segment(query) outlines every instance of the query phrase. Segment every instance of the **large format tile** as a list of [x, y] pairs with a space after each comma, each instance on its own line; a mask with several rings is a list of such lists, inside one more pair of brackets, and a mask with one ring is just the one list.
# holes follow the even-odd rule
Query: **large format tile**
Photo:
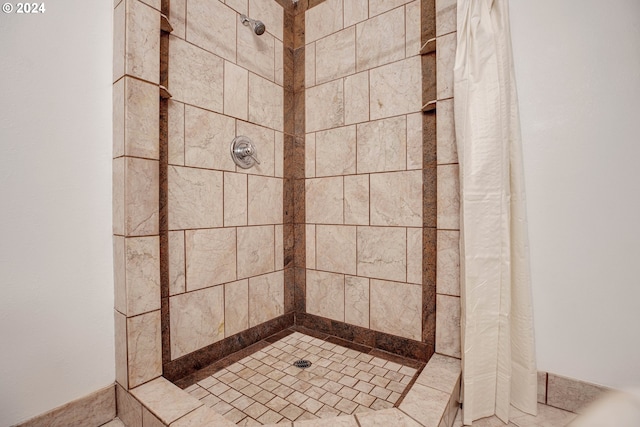
[[460, 358], [461, 354], [460, 323], [461, 310], [459, 297], [443, 295], [437, 295], [436, 300], [436, 352], [453, 357]]
[[197, 408], [203, 405], [201, 402], [184, 392], [179, 388], [165, 379], [160, 377], [130, 391], [136, 398], [165, 424], [169, 424]]
[[421, 69], [421, 59], [418, 55], [407, 59], [376, 68], [370, 71], [370, 114], [372, 120], [420, 111], [422, 107], [422, 94], [420, 90], [422, 80]]
[[274, 271], [275, 261], [275, 245], [274, 226], [254, 226], [238, 228], [237, 235], [237, 253], [238, 261], [237, 270], [239, 279], [258, 275]]
[[456, 31], [457, 15], [457, 0], [435, 0], [436, 8], [436, 36], [441, 36]]
[[406, 169], [406, 120], [405, 116], [391, 118], [382, 120], [368, 122], [357, 125], [357, 172], [360, 174], [374, 172], [397, 171]]
[[189, 166], [230, 171], [235, 171], [235, 165], [230, 155], [229, 146], [235, 135], [235, 120], [226, 116], [190, 106], [185, 106], [185, 164]]
[[455, 61], [455, 57], [457, 38], [456, 33], [452, 33], [437, 38], [437, 45], [436, 57], [437, 65], [437, 99], [439, 100], [453, 97], [453, 72]]
[[216, 286], [175, 296], [170, 298], [171, 356], [173, 360], [225, 338], [224, 329], [225, 324], [224, 313], [224, 291], [222, 286]]
[[436, 268], [438, 273], [436, 279], [436, 285], [437, 293], [458, 296], [460, 295], [460, 264], [459, 231], [453, 230], [437, 230], [437, 245]]
[[221, 113], [223, 109], [223, 88], [224, 60], [215, 55], [170, 35], [169, 60], [170, 66], [169, 71], [169, 85], [174, 100]]
[[344, 223], [354, 225], [369, 225], [369, 175], [352, 175], [344, 177]]
[[247, 174], [224, 172], [224, 227], [247, 225], [247, 207], [248, 199]]
[[169, 166], [168, 177], [169, 228], [173, 230], [180, 229], [218, 227], [223, 226], [223, 211], [222, 207], [223, 195], [223, 172], [175, 166]]
[[406, 231], [404, 228], [392, 227], [363, 227], [357, 228], [357, 267], [358, 275], [368, 277], [389, 280], [402, 281], [406, 281]]
[[238, 20], [237, 15], [232, 9], [226, 6], [221, 1], [197, 0], [190, 0], [187, 2], [186, 37], [187, 41], [230, 61], [235, 62], [236, 58], [236, 24]]
[[279, 131], [283, 131], [284, 121], [283, 113], [284, 99], [284, 93], [282, 87], [270, 81], [256, 75], [250, 73], [249, 78], [249, 121]]
[[277, 224], [283, 222], [283, 180], [279, 178], [264, 177], [252, 175], [248, 175], [248, 225]]
[[450, 394], [419, 384], [414, 384], [403, 400], [399, 407], [400, 410], [409, 415], [414, 419], [419, 420], [422, 425], [426, 427], [438, 427], [443, 417], [445, 417]]
[[161, 346], [161, 333], [160, 310], [151, 312], [127, 319], [127, 342], [128, 364], [128, 379], [129, 387], [135, 387], [161, 375], [162, 371]]
[[422, 169], [423, 167], [423, 112], [410, 114], [406, 115], [407, 123], [407, 170]]
[[168, 232], [169, 262], [169, 289], [170, 295], [173, 295], [185, 292], [186, 288], [185, 249], [185, 244], [184, 231], [182, 230]]
[[315, 177], [354, 174], [356, 171], [356, 126], [348, 126], [315, 133]]
[[244, 120], [248, 120], [248, 71], [241, 67], [237, 66], [230, 62], [225, 61], [224, 68], [224, 91], [225, 95], [224, 100], [224, 111], [225, 115], [232, 116]]
[[[261, 163], [253, 166], [248, 170], [237, 168], [237, 172], [259, 175], [275, 176], [275, 162], [274, 158], [275, 148], [275, 131], [266, 127], [242, 121], [236, 121], [237, 130], [236, 132], [238, 136], [246, 136], [251, 140], [256, 150], [255, 154]], [[226, 149], [229, 150], [229, 144]]]
[[324, 272], [312, 270], [307, 270], [306, 291], [306, 305], [308, 313], [335, 320], [344, 321], [344, 275], [340, 274]]
[[248, 279], [225, 284], [225, 291], [224, 295], [225, 299], [225, 337], [228, 337], [237, 333], [249, 328], [248, 315], [248, 303], [249, 299], [248, 288]]
[[124, 127], [124, 154], [128, 156], [159, 159], [159, 145], [158, 141], [159, 135], [159, 98], [157, 86], [131, 78], [125, 76], [124, 83], [125, 90], [124, 99], [125, 104]]
[[307, 179], [305, 183], [306, 187], [306, 195], [305, 200], [306, 206], [305, 210], [307, 223], [343, 224], [343, 177], [332, 177], [330, 178]]
[[420, 54], [421, 44], [421, 36], [422, 32], [421, 25], [421, 0], [415, 0], [405, 6], [406, 37], [406, 46], [405, 55], [408, 57]]
[[316, 225], [316, 268], [325, 271], [356, 275], [356, 226], [327, 225]]
[[407, 282], [417, 284], [423, 284], [423, 228], [407, 228]]
[[249, 278], [249, 326], [252, 327], [260, 324], [284, 314], [284, 275], [283, 271], [277, 271], [272, 273], [255, 277]]
[[369, 328], [369, 306], [370, 304], [369, 279], [361, 277], [351, 276], [345, 276], [345, 322], [351, 324], [367, 328]]
[[344, 78], [344, 108], [345, 124], [349, 124], [365, 122], [369, 120], [369, 73], [365, 71]]
[[236, 280], [236, 228], [231, 228], [219, 229], [191, 230], [185, 231], [186, 239], [186, 267], [187, 281], [186, 286], [188, 291], [196, 290], [215, 285]]
[[125, 238], [125, 269], [126, 309], [123, 313], [130, 317], [147, 312], [160, 309], [160, 245], [158, 236], [147, 237]]
[[460, 228], [460, 200], [459, 167], [456, 163], [453, 165], [442, 165], [437, 167], [437, 224], [439, 229], [443, 229], [456, 230]]
[[283, 41], [283, 36], [284, 14], [283, 7], [274, 0], [249, 0], [249, 15], [262, 21], [266, 27], [266, 31], [270, 33], [280, 40]]
[[421, 301], [422, 291], [421, 286], [410, 284], [377, 280], [371, 280], [370, 287], [370, 323], [372, 329], [420, 341], [422, 330], [422, 310]]
[[185, 104], [176, 101], [170, 100], [168, 102], [168, 118], [167, 122], [168, 132], [168, 163], [175, 165], [184, 165], [185, 159]]
[[160, 78], [159, 67], [160, 63], [158, 59], [160, 54], [160, 15], [159, 11], [152, 8], [137, 0], [126, 0], [126, 26], [125, 49], [125, 71], [127, 75], [133, 76], [154, 83], [158, 83]]
[[305, 89], [316, 85], [316, 70], [315, 49], [316, 43], [309, 43], [304, 47], [305, 77]]
[[367, 19], [368, 15], [368, 0], [351, 0], [344, 3], [344, 26], [345, 28], [363, 21]]
[[319, 39], [342, 29], [343, 23], [343, 0], [327, 0], [306, 11], [305, 24], [305, 43], [313, 42]]
[[435, 353], [431, 358], [419, 376], [416, 383], [444, 392], [451, 395], [461, 374], [461, 363], [459, 359]]
[[418, 227], [422, 226], [422, 170], [414, 171], [371, 174], [370, 183], [371, 225], [392, 226], [403, 226]]
[[317, 41], [315, 45], [315, 60], [316, 84], [319, 84], [355, 73], [356, 69], [356, 44], [355, 27], [350, 27]]
[[134, 158], [124, 158], [124, 175], [127, 179], [124, 183], [124, 233], [128, 236], [156, 235], [159, 230], [158, 202], [159, 198], [158, 188], [159, 184], [159, 161]]
[[442, 100], [437, 102], [437, 160], [438, 164], [458, 163], [457, 149], [455, 135], [454, 110], [454, 99]]
[[238, 65], [270, 81], [274, 82], [275, 72], [275, 45], [276, 41], [271, 34], [265, 33], [258, 37], [253, 31], [246, 27], [239, 25], [238, 32]]
[[357, 70], [362, 71], [403, 59], [405, 56], [405, 14], [403, 8], [399, 8], [359, 23], [356, 27], [357, 49]]
[[369, 16], [373, 17], [381, 13], [383, 13], [389, 10], [410, 2], [412, 0], [369, 0]]
[[336, 80], [309, 88], [305, 92], [305, 106], [306, 110], [305, 119], [307, 132], [312, 132], [342, 126], [344, 123], [344, 85], [342, 80]]

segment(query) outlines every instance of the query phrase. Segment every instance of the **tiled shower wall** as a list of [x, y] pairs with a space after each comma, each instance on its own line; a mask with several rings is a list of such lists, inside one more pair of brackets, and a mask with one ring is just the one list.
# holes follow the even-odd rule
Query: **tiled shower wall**
[[308, 313], [365, 328], [419, 341], [422, 337], [423, 190], [422, 83], [420, 48], [421, 44], [421, 1], [327, 0], [305, 12], [305, 32], [306, 142], [305, 146], [306, 206], [306, 308]]
[[[173, 31], [169, 37], [168, 84], [172, 97], [168, 105], [168, 147], [167, 196], [168, 227], [170, 351], [173, 360], [284, 314], [283, 205], [283, 7], [273, 0], [214, 0], [171, 0], [170, 14]], [[248, 136], [254, 143], [260, 163], [249, 169], [237, 168], [230, 155], [230, 145], [235, 136]], [[265, 22], [267, 31], [259, 37], [240, 23], [240, 12], [255, 17]]]

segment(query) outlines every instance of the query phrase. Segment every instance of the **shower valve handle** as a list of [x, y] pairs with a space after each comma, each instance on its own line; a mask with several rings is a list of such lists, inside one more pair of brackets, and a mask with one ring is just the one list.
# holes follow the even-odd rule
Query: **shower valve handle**
[[238, 136], [231, 142], [231, 157], [238, 166], [244, 169], [248, 169], [256, 164], [261, 164], [257, 157], [257, 153], [255, 147], [249, 138], [245, 136]]

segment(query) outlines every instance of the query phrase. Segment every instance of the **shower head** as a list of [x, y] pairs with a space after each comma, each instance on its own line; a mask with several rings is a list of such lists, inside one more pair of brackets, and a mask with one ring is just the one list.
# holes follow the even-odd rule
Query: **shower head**
[[246, 26], [250, 26], [256, 35], [261, 35], [265, 32], [266, 28], [263, 22], [261, 21], [252, 19], [247, 16], [243, 14], [240, 15], [240, 16], [242, 24]]

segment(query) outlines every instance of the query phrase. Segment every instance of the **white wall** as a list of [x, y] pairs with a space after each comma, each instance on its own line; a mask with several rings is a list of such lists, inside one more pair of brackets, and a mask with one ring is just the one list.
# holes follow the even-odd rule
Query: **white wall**
[[108, 385], [114, 381], [112, 248], [111, 243], [111, 120], [112, 0], [65, 0], [45, 3], [46, 11], [43, 15], [0, 14], [0, 211], [0, 425], [4, 426], [24, 420]]
[[528, 199], [538, 369], [614, 387], [640, 384], [640, 3], [636, 0], [597, 1], [593, 0], [510, 1], [512, 37], [520, 104]]

